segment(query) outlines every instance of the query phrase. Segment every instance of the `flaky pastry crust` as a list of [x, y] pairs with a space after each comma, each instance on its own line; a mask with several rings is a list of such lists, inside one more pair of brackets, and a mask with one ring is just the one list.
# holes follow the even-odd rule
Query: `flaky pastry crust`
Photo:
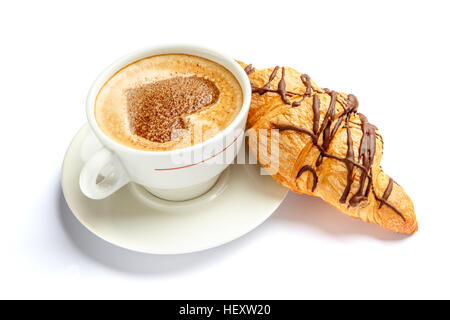
[[[278, 167], [277, 171], [272, 174], [274, 180], [298, 193], [303, 193], [321, 198], [342, 212], [352, 217], [377, 224], [389, 230], [400, 233], [411, 234], [419, 230], [412, 201], [403, 189], [392, 179], [383, 172], [380, 166], [383, 150], [383, 140], [377, 128], [368, 122], [367, 118], [357, 111], [358, 103], [353, 95], [342, 93], [320, 88], [308, 76], [288, 67], [257, 70], [251, 66], [240, 62], [241, 66], [245, 69], [252, 84], [253, 92], [247, 125], [258, 137], [258, 144], [250, 144], [251, 150], [263, 167]], [[278, 139], [279, 153], [278, 159], [271, 157], [271, 139]], [[269, 132], [268, 139], [260, 139], [260, 132]], [[259, 129], [279, 129], [274, 131]], [[266, 152], [259, 152], [260, 147]]]

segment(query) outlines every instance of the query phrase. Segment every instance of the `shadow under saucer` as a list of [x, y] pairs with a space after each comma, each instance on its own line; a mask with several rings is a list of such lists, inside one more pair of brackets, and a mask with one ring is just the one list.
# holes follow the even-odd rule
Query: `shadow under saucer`
[[340, 212], [332, 206], [319, 198], [301, 194], [297, 194], [290, 191], [272, 218], [281, 221], [291, 224], [296, 224], [316, 229], [322, 232], [335, 237], [359, 236], [366, 237], [372, 237], [380, 240], [389, 241], [394, 241], [406, 239], [409, 235], [394, 233], [372, 223], [368, 223], [351, 217]]
[[236, 240], [218, 247], [202, 251], [191, 253], [175, 255], [164, 255], [143, 253], [129, 250], [120, 247], [103, 240], [91, 232], [80, 223], [72, 213], [64, 197], [61, 187], [59, 187], [57, 197], [58, 216], [62, 226], [70, 239], [77, 248], [90, 259], [112, 269], [127, 273], [140, 274], [156, 274], [175, 273], [188, 270], [195, 267], [206, 264], [221, 258], [225, 258], [230, 254], [238, 250], [250, 239], [258, 236], [258, 228], [251, 233], [247, 234]]

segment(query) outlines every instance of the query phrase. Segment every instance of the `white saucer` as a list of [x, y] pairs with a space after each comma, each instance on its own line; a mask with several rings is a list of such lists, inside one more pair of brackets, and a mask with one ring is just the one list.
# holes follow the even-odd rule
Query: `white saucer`
[[218, 246], [233, 240], [256, 228], [272, 214], [284, 199], [288, 190], [274, 182], [270, 176], [260, 174], [259, 165], [232, 165], [223, 173], [214, 187], [204, 195], [192, 200], [181, 202], [165, 201], [154, 196], [138, 185], [130, 183], [108, 198], [101, 200], [91, 200], [82, 194], [79, 187], [79, 174], [82, 164], [81, 147], [91, 131], [86, 124], [76, 135], [67, 151], [62, 168], [62, 186], [64, 195], [69, 207], [80, 222], [88, 229], [99, 237], [118, 246], [136, 251], [157, 254], [177, 254], [198, 251]]

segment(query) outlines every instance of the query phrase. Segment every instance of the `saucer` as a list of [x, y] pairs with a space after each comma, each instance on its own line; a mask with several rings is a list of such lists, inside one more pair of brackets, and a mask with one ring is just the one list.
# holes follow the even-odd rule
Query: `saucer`
[[176, 202], [163, 200], [154, 196], [139, 185], [130, 183], [112, 195], [102, 200], [92, 200], [83, 195], [79, 186], [79, 176], [85, 154], [99, 147], [97, 142], [88, 125], [84, 125], [75, 136], [66, 153], [62, 169], [62, 189], [68, 205], [80, 223], [103, 240], [124, 248], [145, 253], [160, 254], [177, 254], [193, 252], [215, 247], [231, 241], [249, 232], [265, 221], [276, 209], [286, 196], [288, 189], [279, 185], [269, 175], [261, 175], [259, 165], [237, 164], [230, 165], [222, 174], [214, 186], [205, 194], [192, 200]]

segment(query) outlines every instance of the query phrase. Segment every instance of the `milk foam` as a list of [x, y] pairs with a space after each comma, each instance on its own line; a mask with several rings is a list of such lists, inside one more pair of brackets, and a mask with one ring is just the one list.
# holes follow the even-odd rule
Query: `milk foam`
[[[229, 125], [237, 115], [242, 107], [243, 97], [241, 87], [233, 74], [222, 66], [209, 60], [195, 56], [180, 54], [169, 54], [150, 57], [135, 62], [121, 69], [108, 80], [98, 93], [95, 104], [95, 118], [102, 131], [112, 139], [122, 144], [137, 149], [159, 151], [183, 148], [209, 139], [217, 134]], [[175, 139], [165, 142], [155, 142], [134, 134], [129, 121], [129, 115], [127, 111], [127, 90], [137, 88], [162, 80], [179, 77], [193, 77], [193, 76], [207, 79], [215, 84], [219, 92], [219, 97], [215, 103], [183, 117], [184, 129], [178, 133]]]

